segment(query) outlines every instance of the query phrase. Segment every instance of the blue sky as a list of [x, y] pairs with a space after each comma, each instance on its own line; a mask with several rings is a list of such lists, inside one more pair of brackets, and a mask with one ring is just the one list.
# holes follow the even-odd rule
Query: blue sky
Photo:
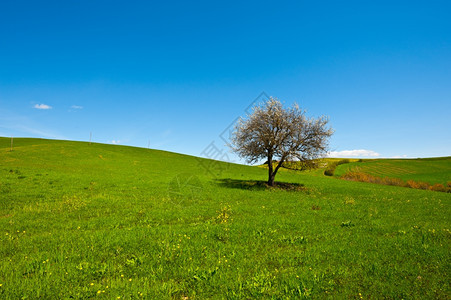
[[253, 2], [97, 1], [1, 1], [0, 6], [0, 136], [39, 137], [87, 141], [92, 131], [93, 141], [155, 148], [199, 156], [212, 141], [218, 148], [225, 148], [220, 135], [246, 108], [262, 92], [278, 98], [287, 105], [296, 102], [312, 116], [328, 115], [335, 133], [330, 143], [334, 156], [385, 157], [423, 157], [451, 155], [451, 128], [449, 118], [451, 110], [451, 1], [295, 1], [291, 2], [257, 1]]

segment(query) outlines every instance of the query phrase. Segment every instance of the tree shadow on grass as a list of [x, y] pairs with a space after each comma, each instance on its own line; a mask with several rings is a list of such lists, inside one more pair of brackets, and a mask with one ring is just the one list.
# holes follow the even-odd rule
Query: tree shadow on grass
[[278, 182], [275, 182], [275, 186], [269, 186], [266, 181], [248, 180], [244, 180], [225, 178], [223, 179], [217, 179], [215, 180], [218, 185], [223, 187], [239, 189], [256, 191], [273, 190], [298, 191], [305, 191], [309, 190], [302, 184], [296, 183]]

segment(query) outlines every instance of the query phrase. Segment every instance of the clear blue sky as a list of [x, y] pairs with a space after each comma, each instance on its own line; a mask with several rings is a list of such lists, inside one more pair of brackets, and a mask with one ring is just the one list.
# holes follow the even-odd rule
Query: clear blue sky
[[336, 132], [330, 142], [335, 155], [384, 157], [403, 156], [412, 157], [451, 156], [451, 1], [304, 1], [282, 2], [268, 1], [206, 2], [144, 1], [17, 1], [0, 2], [0, 136], [41, 137], [87, 141], [92, 131], [93, 141], [147, 147], [150, 140], [150, 147], [194, 155], [199, 155], [213, 140], [219, 148], [225, 144], [218, 136], [263, 91], [290, 105], [295, 101], [312, 116], [328, 115]]

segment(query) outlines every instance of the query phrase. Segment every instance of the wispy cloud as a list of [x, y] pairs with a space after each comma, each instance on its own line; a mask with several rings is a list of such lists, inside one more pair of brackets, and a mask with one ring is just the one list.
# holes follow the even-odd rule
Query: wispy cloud
[[35, 109], [46, 110], [52, 109], [52, 107], [46, 104], [35, 104], [34, 107]]
[[[36, 137], [48, 138], [55, 139], [67, 139], [67, 138], [51, 131], [37, 129], [35, 126], [32, 127], [24, 125], [16, 124], [0, 124], [0, 129], [13, 132], [15, 136]], [[10, 134], [6, 135], [3, 136], [9, 136]]]
[[61, 135], [57, 134], [56, 134], [50, 131], [37, 129], [35, 128], [29, 127], [22, 125], [18, 125], [14, 128], [17, 130], [24, 133], [31, 134], [34, 136], [47, 138], [58, 139], [65, 139], [67, 138]]
[[120, 144], [121, 141], [119, 140], [112, 140], [111, 143], [114, 144]]
[[344, 158], [353, 157], [379, 157], [380, 155], [381, 154], [371, 150], [360, 149], [356, 150], [349, 150], [337, 151], [333, 151], [329, 152], [328, 156], [331, 157], [346, 157]]
[[83, 109], [83, 106], [73, 105], [72, 104], [71, 109]]
[[56, 131], [52, 129], [47, 128], [27, 117], [26, 116], [18, 115], [13, 112], [8, 110], [4, 110], [0, 108], [0, 131], [7, 134], [1, 134], [4, 136], [11, 136], [11, 135], [23, 137], [37, 137], [41, 138], [62, 139], [67, 139], [66, 137], [60, 134]]
[[398, 155], [390, 157], [391, 158], [408, 158], [408, 156], [406, 155]]

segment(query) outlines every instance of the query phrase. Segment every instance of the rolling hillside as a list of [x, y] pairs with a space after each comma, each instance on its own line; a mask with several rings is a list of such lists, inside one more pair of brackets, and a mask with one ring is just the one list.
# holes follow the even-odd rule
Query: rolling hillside
[[275, 181], [285, 183], [270, 189], [263, 184], [268, 172], [262, 168], [217, 162], [169, 152], [114, 145], [37, 139], [15, 139], [14, 150], [10, 151], [9, 139], [0, 137], [0, 299], [88, 299], [243, 299], [266, 298], [280, 299], [297, 298], [390, 298], [445, 299], [450, 297], [451, 245], [451, 194], [339, 180], [318, 173], [281, 170]]
[[451, 182], [451, 157], [443, 157], [441, 158], [406, 159], [385, 159], [365, 160], [362, 162], [355, 162], [338, 166], [335, 172], [335, 176], [340, 176], [349, 171], [355, 171], [355, 170], [376, 176], [383, 177], [399, 178], [403, 180], [410, 180], [421, 181], [433, 184], [437, 183], [445, 185], [449, 182]]

